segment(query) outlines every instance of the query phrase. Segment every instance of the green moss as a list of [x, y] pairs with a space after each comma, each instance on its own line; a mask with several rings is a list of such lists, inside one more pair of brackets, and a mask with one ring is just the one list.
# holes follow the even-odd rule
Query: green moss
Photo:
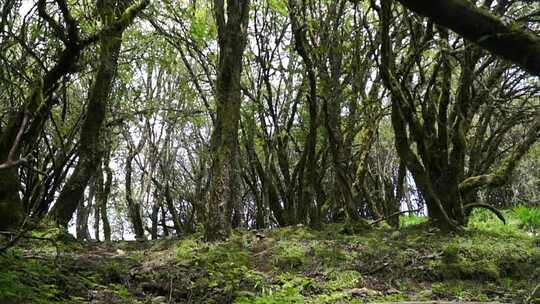
[[443, 257], [446, 262], [455, 262], [458, 260], [459, 256], [459, 245], [453, 243], [443, 247]]
[[[522, 302], [540, 278], [540, 248], [536, 247], [533, 238], [518, 228], [519, 220], [509, 215], [509, 224], [504, 227], [488, 214], [473, 214], [470, 228], [460, 235], [448, 235], [425, 229], [424, 224], [410, 225], [398, 231], [384, 227], [350, 235], [339, 232], [345, 224], [333, 224], [316, 231], [301, 226], [265, 231], [263, 239], [248, 231], [234, 231], [229, 240], [217, 243], [204, 243], [199, 235], [180, 240], [158, 241], [142, 253], [140, 244], [124, 242], [110, 245], [110, 250], [122, 249], [127, 256], [98, 260], [88, 259], [86, 265], [81, 265], [81, 260], [62, 257], [60, 262], [36, 260], [34, 266], [23, 259], [17, 262], [10, 261], [0, 276], [3, 280], [0, 289], [15, 290], [52, 283], [43, 289], [35, 288], [35, 295], [27, 294], [23, 296], [45, 298], [50, 303], [60, 302], [73, 303], [87, 302], [88, 290], [95, 290], [120, 303], [145, 303], [157, 296], [173, 297], [177, 303], [189, 299], [194, 303], [360, 303], [374, 301], [404, 301], [437, 300]], [[83, 253], [97, 245], [70, 245], [59, 248], [69, 256]], [[353, 296], [351, 291], [356, 288], [365, 288], [374, 292], [369, 297]], [[150, 299], [136, 299], [133, 288], [142, 288]], [[48, 243], [42, 254], [53, 256], [56, 251]], [[30, 271], [28, 267], [38, 267], [38, 271]], [[19, 273], [28, 274], [24, 278]]]
[[344, 291], [350, 289], [356, 288], [363, 283], [363, 279], [361, 274], [357, 271], [353, 270], [346, 270], [344, 271], [333, 271], [325, 278], [325, 282], [322, 285], [323, 288], [332, 291]]
[[287, 271], [297, 270], [302, 268], [307, 265], [308, 259], [307, 254], [308, 250], [304, 244], [294, 241], [284, 240], [282, 241], [278, 241], [276, 245], [272, 250], [273, 255], [272, 260], [273, 265], [278, 268], [282, 270]]
[[196, 251], [200, 246], [200, 245], [197, 241], [190, 239], [186, 239], [179, 243], [174, 250], [177, 258], [181, 260], [186, 260], [193, 259], [195, 256]]
[[279, 276], [279, 281], [274, 285], [268, 287], [260, 296], [243, 296], [238, 298], [233, 302], [236, 304], [246, 304], [250, 303], [257, 304], [267, 304], [306, 303], [308, 299], [306, 297], [303, 293], [311, 289], [312, 283], [310, 279], [302, 276], [288, 275], [283, 274]]
[[331, 241], [316, 241], [311, 243], [312, 247], [311, 252], [318, 262], [319, 263], [326, 267], [337, 267], [347, 262], [356, 257], [356, 253], [352, 252], [346, 252], [338, 246], [335, 242]]
[[54, 270], [47, 265], [35, 261], [23, 259], [17, 251], [10, 251], [4, 255], [0, 255], [0, 285], [0, 303], [35, 303], [39, 304], [52, 303], [57, 303], [59, 297], [61, 293], [57, 284], [58, 279], [55, 275]]

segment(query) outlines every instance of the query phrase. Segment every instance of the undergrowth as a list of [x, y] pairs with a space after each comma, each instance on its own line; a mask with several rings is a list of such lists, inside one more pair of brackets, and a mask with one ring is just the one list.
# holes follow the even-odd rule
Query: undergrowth
[[[401, 229], [394, 230], [384, 225], [352, 234], [345, 224], [331, 224], [318, 231], [299, 226], [263, 231], [235, 231], [228, 241], [210, 244], [202, 241], [197, 234], [180, 240], [158, 241], [139, 248], [138, 243], [119, 242], [102, 248], [78, 245], [62, 247], [58, 257], [50, 244], [36, 254], [35, 245], [17, 248], [0, 257], [0, 303], [88, 303], [90, 297], [94, 303], [235, 303], [239, 304], [334, 303], [351, 303], [436, 300], [524, 302], [540, 279], [540, 243], [537, 236], [533, 234], [534, 212], [516, 209], [504, 211], [508, 224], [504, 225], [489, 212], [478, 210], [472, 214], [468, 228], [460, 235], [447, 235], [428, 227], [425, 218], [409, 216], [401, 218]], [[118, 257], [110, 253], [121, 252]]]

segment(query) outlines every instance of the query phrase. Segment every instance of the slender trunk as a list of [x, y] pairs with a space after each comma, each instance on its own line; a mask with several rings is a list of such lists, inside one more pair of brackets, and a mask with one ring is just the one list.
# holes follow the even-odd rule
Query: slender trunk
[[161, 210], [161, 224], [163, 231], [163, 235], [164, 237], [168, 237], [169, 235], [169, 230], [166, 224], [166, 216], [167, 214], [165, 209], [162, 205]]
[[86, 206], [84, 198], [81, 200], [77, 210], [76, 225], [76, 234], [78, 239], [83, 240], [90, 240], [91, 238], [88, 227], [88, 222], [91, 211], [94, 204], [94, 199], [96, 194], [96, 190], [95, 183], [91, 182], [88, 193], [88, 197], [86, 201]]
[[217, 116], [212, 138], [213, 161], [212, 166], [212, 176], [209, 199], [208, 214], [206, 221], [205, 236], [207, 240], [214, 240], [226, 238], [230, 230], [233, 211], [238, 209], [239, 196], [238, 147], [238, 128], [240, 116], [241, 92], [240, 84], [242, 68], [242, 60], [247, 38], [247, 26], [249, 14], [249, 0], [234, 1], [228, 0], [226, 9], [223, 1], [214, 0], [214, 12], [218, 29], [218, 40], [220, 52], [219, 56], [218, 73], [216, 83], [216, 102]]
[[130, 220], [132, 225], [133, 231], [137, 240], [145, 240], [144, 227], [141, 215], [140, 204], [133, 198], [132, 187], [132, 163], [134, 158], [136, 154], [130, 149], [127, 156], [125, 166], [125, 194], [128, 210], [128, 216]]
[[168, 210], [171, 215], [176, 234], [176, 235], [180, 235], [182, 232], [182, 226], [178, 212], [175, 206], [174, 205], [173, 199], [170, 191], [170, 187], [167, 181], [167, 184], [165, 188], [165, 202]]
[[[79, 159], [74, 171], [66, 183], [60, 194], [56, 203], [51, 211], [51, 216], [59, 225], [66, 226], [72, 217], [74, 212], [77, 207], [76, 203], [80, 201], [84, 194], [84, 190], [87, 186], [90, 178], [95, 174], [96, 170], [100, 163], [104, 151], [100, 148], [102, 132], [101, 132], [107, 109], [109, 97], [111, 91], [116, 70], [121, 46], [123, 30], [117, 31], [110, 31], [107, 36], [100, 39], [99, 64], [96, 76], [88, 97], [88, 102], [86, 110], [86, 116], [80, 132], [80, 143], [78, 153]], [[105, 24], [112, 24], [116, 18], [114, 1], [108, 2], [100, 8], [100, 17]]]
[[100, 231], [101, 213], [101, 209], [103, 205], [103, 195], [104, 187], [103, 170], [101, 165], [100, 165], [96, 174], [95, 180], [96, 197], [94, 205], [94, 213], [93, 211], [94, 219], [93, 227], [94, 231], [94, 239], [99, 242], [100, 238]]
[[154, 240], [158, 239], [158, 232], [159, 218], [159, 214], [160, 208], [159, 204], [155, 203], [152, 207], [152, 212], [150, 216], [151, 224], [150, 235], [151, 233], [151, 239]]
[[108, 200], [111, 190], [113, 174], [111, 169], [108, 165], [108, 160], [103, 163], [105, 171], [106, 177], [105, 182], [103, 186], [103, 190], [101, 194], [98, 198], [100, 206], [100, 215], [103, 228], [103, 232], [105, 241], [111, 241], [111, 229], [109, 221], [108, 216], [107, 210]]

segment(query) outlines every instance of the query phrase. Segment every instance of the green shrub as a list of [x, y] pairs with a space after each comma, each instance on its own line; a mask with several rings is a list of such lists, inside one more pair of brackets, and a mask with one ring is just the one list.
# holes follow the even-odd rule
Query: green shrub
[[400, 221], [400, 227], [404, 228], [407, 227], [417, 225], [424, 223], [428, 221], [428, 218], [424, 216], [410, 215], [404, 215], [406, 216], [401, 216], [399, 217]]
[[523, 229], [525, 229], [535, 234], [540, 228], [540, 208], [533, 207], [531, 208], [523, 206], [519, 206], [513, 209], [515, 214], [519, 220]]

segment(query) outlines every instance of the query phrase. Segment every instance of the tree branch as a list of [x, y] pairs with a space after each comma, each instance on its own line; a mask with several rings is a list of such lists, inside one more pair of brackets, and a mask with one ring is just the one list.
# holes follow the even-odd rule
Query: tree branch
[[492, 53], [519, 65], [532, 74], [540, 77], [540, 37], [531, 32], [523, 28], [517, 23], [507, 24], [486, 10], [474, 7], [468, 0], [439, 0], [435, 1], [417, 0], [396, 0], [411, 10], [419, 14], [430, 18], [435, 22], [452, 30], [460, 35]]
[[27, 161], [25, 157], [18, 160], [15, 160], [23, 135], [29, 120], [29, 114], [25, 112], [22, 123], [19, 129], [14, 142], [9, 152], [7, 159], [4, 163], [0, 164], [0, 171], [9, 169]]
[[525, 156], [529, 149], [540, 137], [540, 112], [536, 116], [534, 124], [530, 127], [525, 136], [525, 138], [504, 161], [502, 167], [494, 173], [490, 174], [468, 177], [459, 184], [459, 190], [463, 193], [482, 186], [501, 186], [507, 183], [513, 171], [521, 159]]

